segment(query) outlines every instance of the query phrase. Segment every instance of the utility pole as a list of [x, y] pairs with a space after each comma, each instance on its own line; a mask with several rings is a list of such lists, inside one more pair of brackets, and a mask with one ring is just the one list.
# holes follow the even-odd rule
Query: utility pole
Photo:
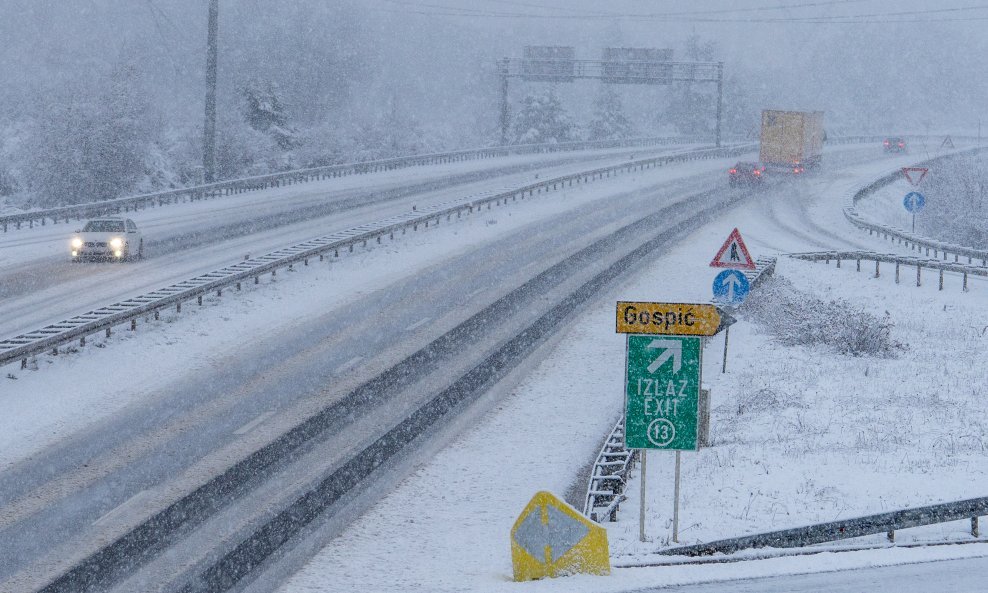
[[218, 0], [210, 0], [208, 12], [208, 27], [206, 69], [206, 86], [205, 109], [203, 160], [206, 182], [211, 183], [215, 181], [215, 147], [216, 123], [217, 54], [218, 20]]
[[722, 123], [723, 101], [723, 62], [719, 62], [717, 66], [717, 91], [718, 95], [717, 99], [716, 120], [716, 147], [722, 147]]

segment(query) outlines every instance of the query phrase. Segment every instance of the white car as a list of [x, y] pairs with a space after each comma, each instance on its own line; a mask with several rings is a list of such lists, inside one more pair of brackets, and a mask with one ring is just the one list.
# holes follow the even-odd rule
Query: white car
[[82, 230], [76, 232], [70, 241], [72, 261], [76, 262], [88, 258], [121, 261], [127, 259], [143, 259], [143, 238], [135, 223], [131, 219], [117, 218], [101, 218], [91, 220], [86, 223]]

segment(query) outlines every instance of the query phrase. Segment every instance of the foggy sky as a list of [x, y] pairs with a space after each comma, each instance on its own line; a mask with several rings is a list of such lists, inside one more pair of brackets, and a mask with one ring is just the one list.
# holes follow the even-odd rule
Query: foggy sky
[[[259, 76], [272, 78], [288, 91], [288, 101], [301, 118], [323, 119], [382, 110], [392, 97], [419, 120], [456, 127], [483, 127], [494, 120], [497, 97], [494, 60], [519, 55], [524, 44], [574, 45], [580, 58], [596, 58], [603, 46], [680, 47], [690, 33], [716, 43], [728, 76], [736, 78], [751, 97], [752, 111], [765, 107], [825, 110], [832, 127], [914, 130], [976, 126], [988, 88], [988, 72], [979, 57], [984, 54], [988, 9], [912, 15], [908, 12], [972, 6], [957, 0], [944, 2], [856, 0], [810, 2], [798, 0], [702, 1], [695, 2], [551, 0], [368, 0], [360, 2], [221, 0], [221, 103], [242, 81]], [[206, 0], [0, 0], [0, 35], [5, 41], [0, 52], [0, 118], [14, 119], [76, 84], [84, 91], [86, 78], [124, 59], [142, 71], [163, 112], [194, 121], [201, 114], [206, 12]], [[798, 19], [874, 14], [851, 22], [805, 22]], [[660, 18], [667, 13], [694, 13]]]

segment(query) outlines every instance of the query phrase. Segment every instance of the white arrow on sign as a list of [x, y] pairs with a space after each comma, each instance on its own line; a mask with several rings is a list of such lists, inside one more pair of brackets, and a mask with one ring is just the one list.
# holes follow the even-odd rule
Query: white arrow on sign
[[727, 288], [727, 299], [729, 302], [733, 302], [735, 297], [734, 296], [735, 290], [741, 286], [741, 282], [738, 277], [734, 274], [728, 274], [724, 280], [724, 284], [726, 284]]
[[653, 374], [667, 361], [672, 357], [673, 363], [673, 371], [675, 375], [680, 371], [682, 358], [682, 342], [678, 340], [656, 339], [649, 343], [648, 348], [663, 349], [666, 350], [647, 367], [648, 372]]

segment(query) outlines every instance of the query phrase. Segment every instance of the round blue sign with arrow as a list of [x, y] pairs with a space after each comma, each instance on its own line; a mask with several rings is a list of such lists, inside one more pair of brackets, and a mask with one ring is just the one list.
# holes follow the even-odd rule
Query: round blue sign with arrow
[[903, 204], [906, 210], [911, 213], [916, 213], [922, 210], [925, 206], [925, 196], [917, 192], [910, 192], [903, 198]]
[[720, 303], [727, 305], [738, 305], [742, 303], [750, 291], [750, 283], [744, 273], [739, 270], [729, 269], [718, 274], [714, 279], [712, 288], [714, 301]]

